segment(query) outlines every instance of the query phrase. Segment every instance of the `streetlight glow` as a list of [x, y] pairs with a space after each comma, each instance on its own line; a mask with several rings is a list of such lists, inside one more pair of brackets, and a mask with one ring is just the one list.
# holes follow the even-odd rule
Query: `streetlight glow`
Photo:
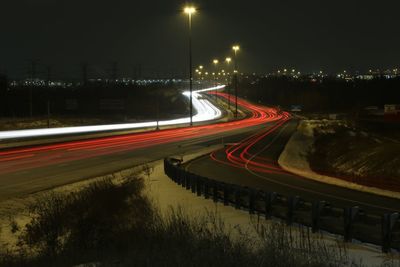
[[186, 7], [184, 9], [184, 13], [189, 14], [187, 15], [191, 15], [195, 13], [196, 13], [196, 8], [191, 6]]
[[227, 59], [226, 57], [226, 62], [229, 64], [232, 60], [229, 56]]
[[231, 48], [236, 52], [240, 50], [240, 46], [238, 45], [236, 45]]

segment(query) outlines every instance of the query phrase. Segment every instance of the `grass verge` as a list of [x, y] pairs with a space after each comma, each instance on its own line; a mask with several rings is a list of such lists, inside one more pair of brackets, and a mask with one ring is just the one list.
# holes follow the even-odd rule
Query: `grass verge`
[[252, 237], [238, 228], [229, 228], [217, 214], [211, 213], [191, 218], [182, 208], [171, 209], [167, 216], [163, 216], [155, 206], [143, 193], [144, 183], [141, 178], [129, 177], [118, 183], [108, 179], [92, 183], [81, 191], [67, 194], [51, 193], [35, 201], [29, 208], [32, 220], [24, 227], [14, 227], [19, 239], [18, 250], [13, 252], [4, 250], [0, 252], [0, 266], [166, 266], [301, 266], [363, 266], [350, 261], [344, 247], [328, 245], [324, 240], [314, 238], [305, 227], [297, 229], [278, 223], [266, 224], [256, 223], [257, 238]]

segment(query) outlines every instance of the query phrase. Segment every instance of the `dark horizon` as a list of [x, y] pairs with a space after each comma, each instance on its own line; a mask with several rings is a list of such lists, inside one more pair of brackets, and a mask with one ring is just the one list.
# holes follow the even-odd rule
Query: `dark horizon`
[[[294, 1], [283, 3], [264, 1], [256, 1], [200, 0], [193, 3], [199, 10], [193, 21], [193, 47], [195, 65], [201, 64], [206, 65], [215, 57], [223, 59], [231, 53], [230, 48], [235, 42], [242, 46], [239, 56], [241, 71], [263, 73], [279, 68], [298, 69], [303, 72], [316, 72], [320, 70], [332, 73], [344, 70], [352, 71], [374, 69], [398, 68], [400, 37], [395, 31], [400, 19], [397, 15], [400, 3], [388, 0], [378, 2], [368, 0], [361, 3], [348, 3], [342, 0], [328, 3], [312, 0], [305, 3]], [[182, 11], [185, 1], [151, 1], [130, 2], [118, 0], [112, 2], [98, 1], [59, 0], [55, 3], [49, 0], [38, 0], [32, 3], [28, 0], [4, 0], [2, 6], [3, 14], [0, 19], [3, 26], [0, 48], [0, 72], [6, 71], [13, 78], [22, 78], [27, 76], [30, 60], [38, 60], [38, 75], [43, 73], [47, 65], [51, 66], [53, 75], [59, 78], [80, 78], [80, 64], [87, 61], [96, 76], [108, 77], [113, 61], [118, 62], [119, 77], [132, 77], [135, 69], [140, 65], [144, 69], [161, 72], [178, 72], [187, 71], [187, 20]]]

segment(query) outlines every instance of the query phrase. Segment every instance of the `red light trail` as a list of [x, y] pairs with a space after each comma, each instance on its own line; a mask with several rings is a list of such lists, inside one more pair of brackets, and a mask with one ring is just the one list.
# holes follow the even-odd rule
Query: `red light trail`
[[[264, 129], [260, 132], [253, 135], [241, 141], [239, 144], [231, 146], [225, 149], [224, 157], [225, 158], [221, 159], [217, 157], [217, 151], [210, 154], [212, 159], [217, 162], [235, 167], [248, 169], [252, 171], [267, 173], [275, 173], [282, 174], [282, 173], [289, 174], [281, 169], [278, 164], [271, 159], [266, 158], [262, 157], [257, 154], [250, 153], [250, 150], [263, 139], [280, 129], [289, 121], [291, 117], [287, 112], [283, 112], [279, 114], [272, 112], [268, 113], [269, 118], [280, 118], [275, 122], [277, 123], [268, 129]], [[273, 141], [267, 145], [263, 150], [267, 149], [272, 143]]]
[[[263, 107], [252, 104], [242, 99], [238, 99], [238, 105], [251, 112], [251, 116], [241, 120], [191, 127], [155, 131], [87, 140], [38, 146], [34, 147], [11, 149], [0, 152], [0, 174], [9, 173], [17, 171], [40, 167], [67, 162], [123, 152], [132, 151], [137, 149], [150, 147], [158, 145], [182, 141], [200, 137], [210, 136], [229, 131], [236, 130], [271, 122], [278, 122], [272, 129], [277, 129], [289, 119], [289, 115], [284, 112], [279, 112], [276, 108]], [[249, 148], [244, 150], [244, 154], [240, 156], [241, 160], [248, 155], [248, 150], [254, 142], [250, 141], [245, 143]], [[231, 161], [238, 163], [238, 159], [234, 155], [235, 149], [229, 156]], [[228, 95], [224, 93], [216, 93], [221, 97], [228, 98]], [[254, 167], [259, 168], [258, 163]]]

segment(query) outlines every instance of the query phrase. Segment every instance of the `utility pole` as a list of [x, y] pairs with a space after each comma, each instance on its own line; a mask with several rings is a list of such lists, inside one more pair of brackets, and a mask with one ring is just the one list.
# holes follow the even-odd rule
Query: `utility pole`
[[51, 66], [47, 66], [46, 69], [47, 73], [46, 71], [47, 76], [46, 79], [47, 77], [46, 82], [46, 86], [49, 87], [50, 87], [51, 79], [52, 71]]
[[82, 82], [83, 86], [86, 86], [88, 81], [88, 62], [87, 64], [86, 62], [81, 64], [82, 76]]
[[29, 114], [31, 118], [33, 115], [33, 90], [34, 82], [36, 78], [37, 72], [37, 60], [31, 60], [30, 63], [30, 78], [31, 82], [29, 86]]
[[113, 83], [116, 83], [118, 76], [118, 64], [117, 62], [113, 62], [112, 64], [111, 73], [111, 79]]
[[157, 123], [156, 130], [159, 130], [159, 126], [160, 114], [160, 94], [161, 93], [157, 92], [156, 97], [156, 102], [157, 100], [156, 107], [156, 117]]
[[51, 74], [51, 66], [47, 66], [47, 78], [46, 82], [47, 88], [46, 87], [47, 95], [47, 128], [50, 128], [50, 92]]

